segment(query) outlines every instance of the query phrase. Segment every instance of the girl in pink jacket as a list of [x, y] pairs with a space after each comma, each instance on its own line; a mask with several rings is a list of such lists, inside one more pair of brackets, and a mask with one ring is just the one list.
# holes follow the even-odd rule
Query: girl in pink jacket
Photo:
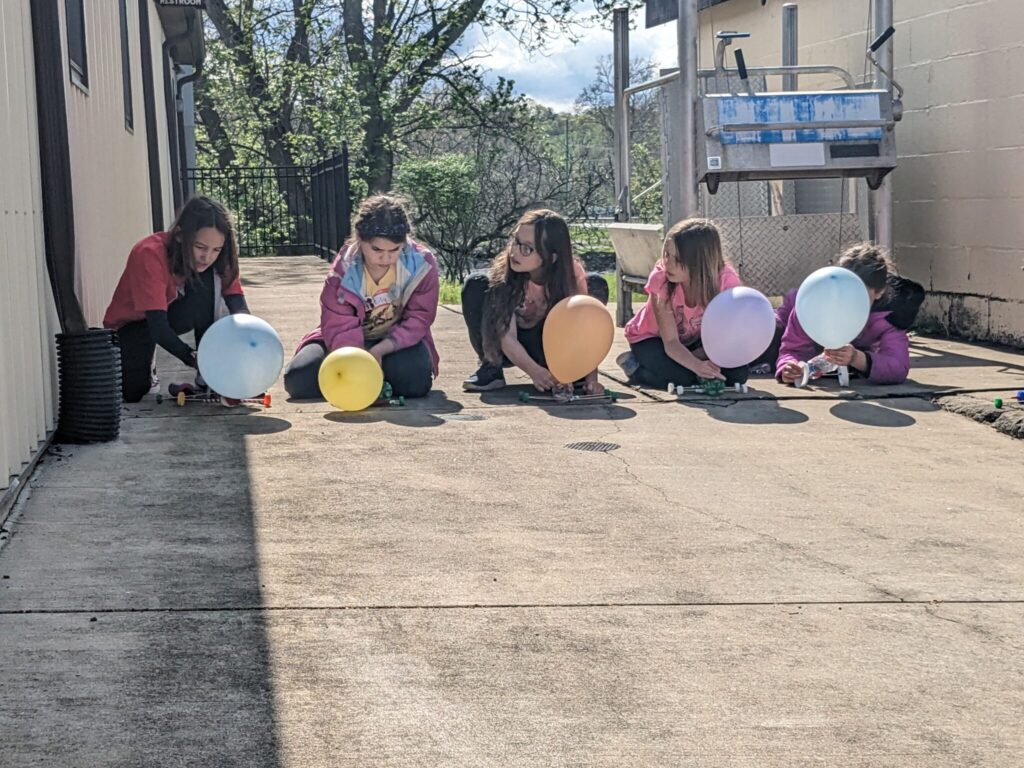
[[411, 238], [409, 219], [400, 200], [390, 195], [374, 195], [361, 204], [354, 223], [355, 237], [340, 250], [327, 277], [320, 299], [321, 325], [305, 336], [284, 372], [284, 387], [292, 399], [322, 398], [318, 382], [319, 367], [330, 351], [349, 346], [366, 348], [382, 366], [385, 381], [389, 382], [395, 396], [421, 397], [427, 394], [437, 373], [438, 357], [430, 329], [437, 312], [439, 293], [439, 272], [434, 256], [423, 246]]
[[701, 347], [701, 324], [705, 308], [719, 292], [742, 285], [740, 278], [723, 254], [719, 232], [711, 220], [689, 219], [678, 223], [670, 229], [665, 238], [662, 257], [654, 267], [645, 286], [648, 301], [623, 329], [631, 351], [618, 356], [617, 362], [632, 382], [662, 389], [670, 383], [687, 386], [709, 379], [723, 379], [728, 385], [747, 382], [749, 366], [723, 370], [707, 359]]

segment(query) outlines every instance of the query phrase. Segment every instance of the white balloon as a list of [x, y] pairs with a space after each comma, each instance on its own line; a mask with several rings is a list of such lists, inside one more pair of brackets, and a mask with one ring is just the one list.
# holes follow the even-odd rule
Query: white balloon
[[238, 399], [251, 398], [266, 392], [277, 380], [283, 367], [284, 359], [283, 345], [277, 333], [268, 322], [248, 314], [234, 314], [223, 318], [214, 323], [202, 337], [197, 354], [199, 371], [211, 390], [226, 397]]
[[860, 277], [851, 271], [840, 267], [831, 266], [818, 269], [806, 278], [798, 289], [795, 304], [795, 310], [801, 326], [811, 339], [826, 349], [835, 349], [847, 345], [860, 334], [867, 322], [871, 307], [871, 300], [866, 287]]

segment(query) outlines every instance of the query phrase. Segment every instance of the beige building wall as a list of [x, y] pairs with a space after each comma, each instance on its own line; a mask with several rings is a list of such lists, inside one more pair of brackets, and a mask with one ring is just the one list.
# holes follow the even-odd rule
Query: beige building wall
[[[100, 324], [133, 243], [152, 232], [139, 28], [138, 2], [127, 2], [134, 121], [132, 129], [126, 128], [123, 92], [119, 7], [117, 0], [85, 3], [87, 48], [88, 91], [67, 80], [66, 90], [76, 231], [76, 289], [88, 324], [97, 328]], [[155, 11], [151, 11], [157, 56], [163, 36]], [[163, 95], [158, 86], [158, 124], [164, 122]], [[66, 21], [63, 2], [61, 6], [62, 39], [66, 40]], [[165, 139], [160, 152], [165, 153]]]
[[29, 0], [1, 0], [0, 5], [0, 185], [0, 491], [5, 490], [20, 473], [55, 424], [55, 396], [53, 334], [58, 331], [45, 265], [32, 38]]
[[[1019, 0], [894, 0], [896, 35], [894, 39], [895, 78], [906, 90], [904, 120], [896, 127], [900, 166], [893, 174], [895, 257], [902, 273], [922, 283], [929, 292], [919, 323], [963, 336], [1024, 345], [1024, 77], [1024, 4]], [[803, 0], [799, 4], [799, 64], [834, 64], [849, 70], [857, 79], [873, 77], [863, 55], [870, 38], [869, 0]], [[731, 0], [701, 12], [701, 65], [712, 65], [715, 31], [726, 29], [752, 32], [752, 39], [739, 42], [750, 65], [781, 64], [781, 23], [783, 0]], [[832, 86], [835, 80], [801, 81], [801, 89]]]

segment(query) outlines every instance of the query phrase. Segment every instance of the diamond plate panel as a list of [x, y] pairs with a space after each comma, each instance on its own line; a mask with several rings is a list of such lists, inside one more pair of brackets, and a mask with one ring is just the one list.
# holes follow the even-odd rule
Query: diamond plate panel
[[716, 218], [715, 223], [720, 230], [724, 249], [745, 283], [769, 296], [780, 296], [800, 283], [813, 270], [835, 262], [844, 247], [862, 240], [858, 215], [832, 213], [744, 218]]

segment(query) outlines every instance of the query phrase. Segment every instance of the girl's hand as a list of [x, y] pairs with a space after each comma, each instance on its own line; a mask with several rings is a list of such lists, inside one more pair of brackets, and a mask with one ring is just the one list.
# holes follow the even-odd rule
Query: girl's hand
[[857, 351], [853, 346], [849, 344], [837, 349], [828, 349], [824, 350], [824, 356], [827, 361], [835, 365], [844, 366], [850, 366], [854, 361]]
[[780, 377], [783, 383], [790, 384], [794, 384], [802, 378], [802, 369], [799, 364], [792, 362], [788, 362], [784, 366], [781, 372]]
[[534, 386], [537, 390], [542, 392], [550, 390], [558, 383], [549, 371], [545, 368], [538, 366], [537, 370], [529, 374], [532, 380]]
[[583, 394], [588, 395], [603, 395], [605, 392], [605, 388], [598, 382], [596, 372], [594, 372], [586, 377], [583, 387]]
[[725, 377], [718, 366], [711, 361], [703, 360], [699, 360], [690, 368], [700, 379], [720, 379], [724, 381]]
[[388, 339], [384, 339], [376, 344], [368, 350], [378, 363], [378, 364], [382, 366], [382, 361], [384, 357], [394, 351], [392, 342]]

